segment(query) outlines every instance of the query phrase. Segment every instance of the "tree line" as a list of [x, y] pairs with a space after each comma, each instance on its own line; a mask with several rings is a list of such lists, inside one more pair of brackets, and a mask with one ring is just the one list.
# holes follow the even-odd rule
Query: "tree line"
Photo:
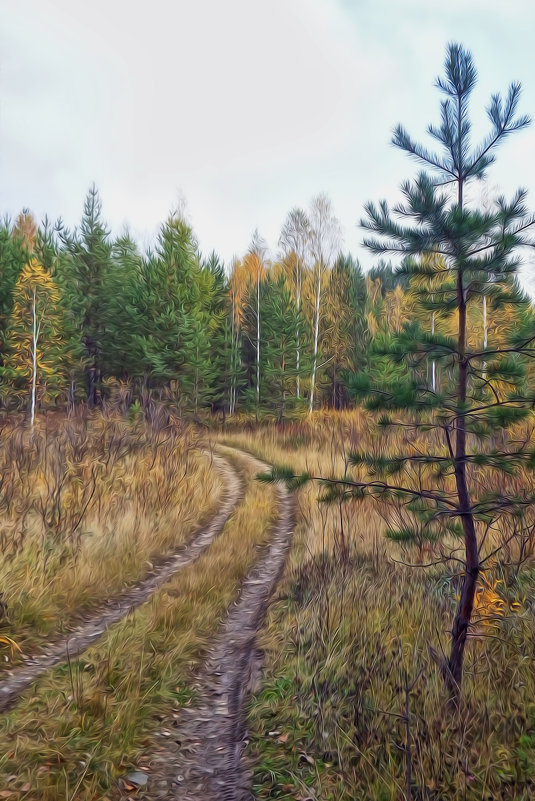
[[[181, 213], [172, 213], [161, 226], [154, 247], [143, 254], [128, 233], [113, 237], [104, 220], [98, 190], [93, 186], [86, 196], [80, 225], [71, 230], [61, 223], [37, 225], [30, 212], [22, 211], [13, 224], [5, 219], [0, 227], [0, 400], [5, 408], [26, 410], [33, 421], [37, 409], [84, 404], [91, 408], [115, 402], [124, 408], [152, 397], [174, 404], [182, 414], [196, 416], [215, 411], [227, 417], [241, 412], [279, 420], [322, 407], [344, 408], [358, 401], [365, 386], [403, 387], [408, 372], [402, 357], [410, 343], [425, 337], [452, 338], [459, 321], [442, 302], [449, 278], [444, 254], [429, 249], [421, 254], [405, 253], [401, 271], [382, 259], [365, 275], [356, 259], [342, 252], [340, 226], [326, 195], [316, 196], [308, 209], [292, 208], [282, 226], [276, 258], [270, 257], [266, 243], [256, 230], [246, 253], [225, 266], [216, 254], [202, 255], [192, 229]], [[524, 329], [532, 307], [512, 276], [505, 276], [509, 295], [491, 306], [489, 291], [467, 307], [466, 342], [472, 348], [502, 347], [513, 328]], [[438, 393], [455, 379], [455, 363], [428, 346], [425, 356], [412, 362], [409, 375], [426, 391]], [[393, 359], [392, 348], [397, 341], [399, 354]]]
[[23, 211], [13, 223], [4, 218], [0, 229], [0, 399], [4, 408], [26, 410], [33, 421], [36, 410], [84, 404], [91, 408], [114, 402], [127, 406], [151, 395], [175, 404], [183, 414], [198, 415], [210, 411], [229, 416], [242, 412], [279, 419], [324, 406], [340, 409], [351, 403], [351, 377], [366, 368], [381, 374], [383, 359], [375, 354], [372, 344], [398, 329], [406, 315], [407, 293], [389, 264], [380, 262], [367, 277], [354, 257], [341, 251], [340, 225], [326, 196], [315, 197], [308, 210], [292, 209], [282, 227], [277, 258], [271, 258], [262, 237], [255, 231], [248, 251], [226, 267], [214, 252], [207, 257], [201, 253], [192, 228], [180, 213], [172, 213], [161, 227], [154, 247], [143, 254], [127, 232], [114, 238], [104, 220], [98, 190], [92, 186], [87, 195], [80, 224], [71, 230], [59, 222], [53, 225], [46, 219], [39, 226], [29, 211]]

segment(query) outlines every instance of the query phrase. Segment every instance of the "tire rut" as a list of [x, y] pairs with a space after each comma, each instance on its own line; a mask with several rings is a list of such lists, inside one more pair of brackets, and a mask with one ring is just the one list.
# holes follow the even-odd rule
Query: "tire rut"
[[198, 533], [188, 545], [182, 546], [165, 559], [154, 571], [132, 588], [111, 600], [105, 608], [100, 608], [65, 637], [56, 641], [41, 653], [27, 660], [23, 665], [1, 675], [8, 676], [0, 681], [0, 711], [4, 711], [14, 706], [23, 691], [48, 670], [79, 655], [103, 635], [110, 626], [118, 622], [143, 603], [179, 570], [197, 559], [201, 554], [222, 531], [227, 520], [243, 496], [243, 482], [232, 465], [223, 456], [211, 454], [212, 461], [223, 476], [225, 484], [219, 510], [209, 523]]
[[[243, 756], [246, 740], [246, 731], [244, 703], [261, 670], [260, 656], [255, 647], [257, 633], [263, 624], [269, 601], [283, 569], [290, 546], [294, 523], [294, 506], [292, 497], [283, 485], [275, 485], [278, 513], [270, 544], [263, 549], [262, 555], [243, 582], [239, 598], [229, 610], [227, 618], [215, 639], [196, 682], [198, 702], [193, 707], [184, 709], [175, 724], [173, 737], [159, 743], [150, 757], [147, 787], [138, 797], [153, 801], [172, 801], [245, 801], [253, 798], [251, 791], [251, 777]], [[266, 470], [270, 466], [237, 449], [236, 453], [258, 470]]]

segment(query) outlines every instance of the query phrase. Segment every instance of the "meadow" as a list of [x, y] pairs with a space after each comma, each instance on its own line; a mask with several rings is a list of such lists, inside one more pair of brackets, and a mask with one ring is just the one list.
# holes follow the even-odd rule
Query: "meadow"
[[[3, 715], [0, 725], [0, 786], [4, 797], [36, 799], [104, 799], [135, 789], [124, 778], [132, 768], [146, 769], [160, 736], [174, 726], [180, 709], [193, 702], [195, 673], [242, 581], [268, 537], [274, 512], [273, 492], [256, 483], [248, 459], [226, 453], [243, 484], [243, 498], [219, 537], [198, 557], [157, 590], [149, 600], [106, 631], [82, 656], [64, 660], [36, 681], [12, 709]], [[46, 636], [57, 634], [71, 619], [98, 612], [98, 603], [136, 578], [171, 547], [186, 541], [217, 504], [222, 482], [211, 462], [207, 441], [191, 430], [168, 424], [160, 430], [142, 420], [107, 420], [99, 415], [72, 428], [87, 439], [86, 459], [95, 459], [100, 441], [122, 441], [125, 453], [97, 482], [100, 509], [97, 502], [88, 514], [77, 544], [68, 539], [57, 546], [66, 557], [47, 561], [40, 518], [29, 516], [34, 527], [12, 558], [16, 565], [35, 558], [34, 571], [19, 569], [4, 592], [14, 613], [3, 621], [2, 634], [16, 642], [15, 655], [46, 645]], [[54, 437], [45, 440], [52, 452], [72, 430], [70, 421], [54, 422]], [[132, 505], [129, 517], [117, 501], [123, 498], [126, 474], [131, 492], [124, 501]], [[20, 597], [31, 596], [33, 616], [23, 615]], [[43, 487], [51, 480], [42, 461], [33, 466], [34, 477], [41, 466]], [[59, 506], [62, 512], [70, 508], [67, 489]], [[9, 641], [5, 643], [5, 656], [9, 659]], [[154, 470], [153, 487], [147, 466]], [[104, 554], [109, 567], [101, 569]], [[158, 508], [151, 507], [152, 492]], [[162, 506], [164, 496], [172, 502]], [[50, 428], [38, 435], [44, 439]]]
[[[375, 497], [327, 504], [317, 500], [324, 491], [314, 483], [298, 491], [299, 515], [292, 552], [260, 640], [267, 661], [263, 684], [250, 703], [249, 720], [255, 798], [396, 801], [400, 799], [526, 799], [533, 798], [535, 762], [534, 592], [535, 580], [532, 534], [512, 540], [505, 530], [490, 532], [484, 553], [490, 556], [481, 575], [467, 657], [462, 697], [452, 709], [436, 657], [447, 652], [463, 568], [455, 559], [456, 541], [398, 543], [385, 538], [385, 531], [404, 510]], [[373, 414], [358, 410], [345, 413], [320, 413], [285, 426], [238, 426], [228, 429], [223, 439], [272, 463], [323, 476], [348, 474], [348, 457], [351, 450], [398, 453], [406, 433], [379, 434]], [[530, 481], [526, 474], [515, 481]]]
[[[106, 606], [106, 601], [143, 580], [173, 550], [188, 543], [221, 505], [223, 479], [210, 456], [218, 451], [241, 479], [241, 499], [221, 532], [206, 549], [80, 655], [62, 661], [39, 677], [0, 721], [0, 784], [3, 799], [109, 799], [146, 796], [125, 778], [134, 771], [150, 774], [159, 741], [180, 726], [181, 709], [197, 704], [197, 675], [247, 573], [257, 563], [271, 534], [276, 514], [275, 488], [261, 481], [246, 454], [318, 476], [358, 476], [364, 468], [349, 466], [350, 452], [397, 453], [403, 446], [424, 447], [427, 434], [394, 431], [378, 433], [376, 415], [367, 411], [322, 412], [278, 425], [239, 417], [220, 428], [214, 419], [208, 427], [186, 425], [163, 409], [151, 413], [94, 414], [70, 418], [53, 413], [42, 416], [34, 433], [13, 416], [3, 421], [2, 448], [2, 643], [5, 674]], [[452, 707], [436, 657], [447, 651], [462, 575], [455, 538], [392, 541], [386, 531], [405, 516], [403, 505], [377, 496], [324, 502], [325, 488], [314, 481], [295, 491], [296, 515], [293, 545], [257, 643], [265, 664], [248, 703], [246, 759], [251, 768], [255, 798], [396, 801], [403, 799], [455, 800], [530, 799], [534, 791], [535, 751], [534, 603], [535, 573], [532, 531], [514, 536], [504, 528], [488, 533], [468, 650], [462, 696]], [[527, 475], [518, 474], [510, 482], [527, 482]]]
[[165, 424], [164, 416], [149, 423], [141, 419], [127, 420], [118, 415], [79, 416], [72, 418], [51, 414], [42, 417], [32, 433], [17, 416], [8, 416], [1, 421], [0, 456], [1, 493], [0, 500], [0, 582], [2, 589], [2, 625], [26, 654], [66, 630], [93, 607], [114, 596], [146, 575], [167, 553], [188, 541], [197, 526], [210, 516], [221, 490], [221, 479], [202, 455], [199, 436], [191, 427]]

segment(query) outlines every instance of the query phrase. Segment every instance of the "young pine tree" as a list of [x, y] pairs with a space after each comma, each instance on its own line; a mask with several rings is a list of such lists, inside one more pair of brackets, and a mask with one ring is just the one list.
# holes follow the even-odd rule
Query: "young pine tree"
[[[386, 203], [366, 205], [367, 218], [361, 222], [371, 235], [364, 242], [375, 253], [393, 253], [413, 257], [403, 268], [410, 275], [437, 279], [436, 270], [427, 264], [430, 253], [444, 260], [442, 280], [419, 297], [423, 308], [454, 319], [454, 332], [451, 336], [423, 332], [417, 323], [408, 324], [385, 352], [391, 363], [404, 366], [404, 377], [377, 389], [364, 373], [355, 380], [355, 388], [371, 408], [382, 411], [382, 424], [410, 426], [428, 437], [428, 452], [408, 449], [396, 455], [352, 454], [352, 463], [370, 472], [368, 480], [343, 482], [332, 479], [330, 492], [379, 493], [383, 500], [405, 498], [416, 523], [437, 535], [457, 531], [463, 542], [462, 588], [452, 629], [450, 657], [440, 662], [448, 689], [453, 697], [460, 691], [466, 642], [469, 635], [478, 580], [485, 559], [493, 552], [484, 531], [502, 529], [514, 518], [517, 530], [523, 515], [535, 501], [529, 482], [513, 480], [525, 467], [535, 466], [535, 453], [528, 437], [506, 437], [509, 429], [531, 415], [535, 397], [525, 382], [525, 362], [535, 356], [535, 334], [532, 315], [525, 313], [526, 325], [511, 328], [507, 343], [469, 346], [466, 318], [471, 307], [486, 296], [488, 313], [506, 303], [526, 303], [513, 280], [519, 266], [518, 247], [528, 244], [527, 233], [535, 219], [527, 214], [524, 191], [518, 191], [510, 202], [501, 196], [489, 210], [470, 205], [466, 200], [466, 187], [486, 173], [502, 140], [529, 124], [529, 118], [516, 115], [521, 85], [512, 84], [505, 99], [494, 94], [489, 105], [490, 133], [479, 146], [472, 146], [470, 137], [469, 100], [477, 78], [471, 54], [457, 43], [447, 47], [444, 76], [436, 82], [443, 96], [440, 126], [429, 126], [429, 132], [441, 147], [437, 154], [416, 143], [401, 126], [395, 130], [393, 142], [427, 168], [414, 181], [403, 184], [404, 203], [391, 210]], [[434, 392], [422, 376], [421, 364], [430, 360], [447, 368], [449, 378]], [[410, 530], [389, 532], [394, 538], [407, 540]], [[292, 478], [282, 470], [279, 477]]]
[[[430, 520], [458, 520], [462, 527], [465, 557], [463, 584], [453, 627], [450, 656], [443, 669], [450, 691], [457, 692], [461, 683], [464, 655], [481, 565], [481, 527], [505, 515], [519, 513], [530, 499], [505, 496], [475, 478], [475, 468], [505, 475], [533, 457], [528, 450], [519, 453], [516, 445], [498, 452], [493, 446], [493, 434], [528, 416], [533, 397], [524, 384], [523, 355], [532, 355], [533, 332], [511, 332], [510, 343], [499, 348], [467, 348], [467, 316], [470, 306], [485, 297], [490, 308], [509, 300], [521, 303], [523, 299], [511, 281], [519, 265], [517, 249], [526, 243], [526, 231], [535, 221], [525, 210], [525, 191], [518, 191], [511, 201], [499, 197], [493, 208], [485, 211], [466, 203], [466, 189], [470, 183], [482, 177], [494, 160], [496, 148], [510, 134], [525, 127], [530, 119], [516, 114], [521, 85], [512, 84], [505, 99], [493, 94], [488, 110], [492, 130], [480, 145], [472, 147], [470, 133], [469, 100], [478, 76], [469, 51], [454, 43], [447, 47], [444, 76], [436, 81], [443, 96], [440, 126], [429, 125], [429, 132], [442, 148], [435, 154], [413, 140], [401, 125], [394, 132], [393, 143], [412, 156], [427, 169], [402, 187], [405, 202], [391, 211], [385, 203], [367, 205], [363, 226], [373, 235], [364, 242], [374, 253], [395, 253], [416, 258], [404, 268], [409, 274], [424, 276], [430, 272], [424, 257], [433, 254], [444, 259], [443, 283], [420, 298], [426, 311], [452, 315], [456, 320], [455, 336], [422, 335], [417, 326], [408, 327], [392, 346], [392, 360], [407, 363], [406, 380], [375, 396], [372, 386], [360, 385], [373, 407], [394, 415], [405, 409], [412, 411], [415, 425], [441, 432], [446, 456], [439, 452], [424, 454], [408, 453], [374, 466], [388, 476], [408, 464], [423, 463], [433, 469], [428, 476], [429, 488], [416, 494], [420, 514], [425, 511]], [[448, 365], [453, 379], [441, 394], [411, 379], [411, 367], [424, 357]], [[444, 478], [433, 486], [433, 473]], [[353, 460], [367, 463], [366, 456]]]

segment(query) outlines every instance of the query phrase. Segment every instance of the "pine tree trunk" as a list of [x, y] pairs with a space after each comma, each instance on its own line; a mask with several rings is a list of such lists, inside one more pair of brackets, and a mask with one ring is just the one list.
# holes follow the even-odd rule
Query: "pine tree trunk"
[[[431, 381], [432, 391], [436, 393], [436, 361], [433, 359], [431, 363]], [[431, 332], [434, 337], [435, 331], [435, 313], [433, 310], [432, 314], [431, 327]]]
[[[487, 296], [483, 295], [483, 349], [486, 350], [488, 343], [488, 338], [487, 315], [487, 302], [486, 297]], [[482, 374], [484, 379], [486, 379], [487, 369], [487, 365], [486, 360], [483, 364], [483, 369]]]
[[[466, 417], [461, 412], [456, 422], [455, 463], [455, 476], [460, 515], [464, 533], [466, 565], [461, 596], [452, 629], [451, 651], [446, 673], [446, 683], [453, 697], [458, 696], [461, 688], [465, 647], [472, 616], [479, 572], [479, 553], [475, 525], [466, 477]], [[457, 299], [459, 319], [458, 342], [459, 367], [458, 390], [458, 406], [461, 410], [466, 402], [468, 374], [468, 362], [466, 358], [466, 333], [467, 311], [462, 271], [459, 266], [457, 280]], [[459, 181], [459, 206], [462, 211], [462, 182]]]

